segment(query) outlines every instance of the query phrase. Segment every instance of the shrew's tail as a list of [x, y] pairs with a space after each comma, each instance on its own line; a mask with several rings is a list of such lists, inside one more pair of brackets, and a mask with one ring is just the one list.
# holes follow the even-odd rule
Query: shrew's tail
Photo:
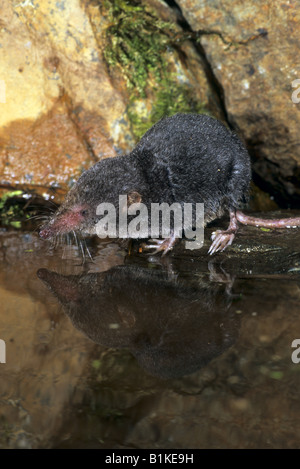
[[236, 217], [239, 222], [245, 225], [249, 225], [258, 227], [273, 228], [289, 228], [296, 227], [300, 226], [300, 217], [293, 218], [273, 219], [266, 219], [249, 216], [238, 210], [236, 212]]

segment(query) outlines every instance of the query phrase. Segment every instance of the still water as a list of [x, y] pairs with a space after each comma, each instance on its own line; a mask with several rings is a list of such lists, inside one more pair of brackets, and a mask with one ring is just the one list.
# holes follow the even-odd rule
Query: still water
[[295, 230], [287, 235], [282, 232], [263, 233], [264, 241], [258, 240], [257, 231], [245, 227], [230, 250], [212, 257], [207, 255], [208, 239], [204, 248], [198, 251], [188, 251], [179, 246], [165, 259], [145, 255], [133, 249], [129, 256], [121, 244], [106, 241], [90, 244], [93, 262], [87, 257], [84, 263], [80, 251], [74, 245], [54, 247], [40, 240], [34, 233], [2, 230], [0, 234], [0, 339], [6, 342], [6, 363], [0, 363], [0, 448], [7, 448], [248, 448], [299, 448], [300, 426], [300, 364], [292, 362], [292, 341], [300, 337], [300, 232]]

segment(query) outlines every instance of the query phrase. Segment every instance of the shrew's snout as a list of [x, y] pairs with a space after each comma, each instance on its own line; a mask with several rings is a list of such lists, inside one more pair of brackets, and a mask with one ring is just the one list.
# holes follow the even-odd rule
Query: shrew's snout
[[80, 205], [81, 206], [76, 206], [71, 209], [64, 211], [56, 215], [45, 225], [40, 229], [39, 236], [43, 239], [48, 239], [55, 236], [59, 234], [66, 234], [72, 231], [76, 231], [80, 228], [82, 224], [86, 219], [86, 208]]

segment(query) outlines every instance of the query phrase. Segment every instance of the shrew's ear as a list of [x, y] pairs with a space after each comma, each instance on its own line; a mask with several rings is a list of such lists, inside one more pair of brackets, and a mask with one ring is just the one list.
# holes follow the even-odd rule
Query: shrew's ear
[[127, 198], [128, 206], [132, 205], [134, 203], [140, 203], [142, 201], [142, 197], [139, 193], [135, 191], [132, 191], [127, 194]]

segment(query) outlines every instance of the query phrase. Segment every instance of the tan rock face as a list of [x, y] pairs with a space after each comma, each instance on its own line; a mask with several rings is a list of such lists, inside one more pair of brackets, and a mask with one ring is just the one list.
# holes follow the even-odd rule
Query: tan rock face
[[[300, 157], [299, 114], [300, 104], [291, 96], [298, 92], [291, 84], [300, 77], [300, 66], [297, 61], [299, 45], [298, 30], [300, 9], [296, 1], [286, 0], [280, 3], [254, 0], [240, 1], [219, 0], [213, 1], [178, 0], [183, 16], [200, 42], [206, 58], [184, 36], [185, 32], [176, 24], [176, 13], [161, 0], [128, 3], [121, 0], [91, 1], [69, 0], [11, 1], [0, 0], [1, 13], [0, 34], [0, 187], [32, 188], [41, 194], [45, 187], [58, 187], [66, 191], [83, 170], [99, 159], [130, 151], [142, 134], [162, 116], [180, 112], [209, 112], [222, 119], [222, 100], [228, 120], [243, 136], [253, 157], [254, 176], [262, 188], [271, 191], [278, 199], [297, 204], [300, 199], [299, 169]], [[208, 79], [207, 67], [211, 67], [212, 76]], [[209, 81], [213, 75], [216, 80], [212, 87]], [[218, 94], [215, 88], [216, 82], [219, 86]]]
[[300, 11], [299, 2], [292, 0], [279, 2], [251, 0], [243, 1], [217, 0], [213, 2], [209, 1], [177, 0], [184, 16], [193, 30], [201, 33], [201, 43], [214, 74], [224, 92], [224, 99], [229, 121], [238, 129], [245, 138], [254, 158], [253, 168], [260, 181], [265, 181], [266, 187], [275, 186], [275, 190], [285, 201], [291, 197], [294, 201], [299, 201], [300, 195], [299, 173], [300, 157], [300, 105], [292, 101], [293, 88], [291, 83], [300, 76], [300, 66], [297, 58], [300, 45], [299, 33]]
[[1, 2], [1, 18], [0, 77], [5, 86], [5, 102], [0, 103], [0, 134], [1, 184], [39, 186], [61, 186], [67, 188], [80, 173], [84, 169], [100, 158], [115, 155], [114, 144], [121, 145], [121, 139], [112, 139], [110, 128], [123, 113], [126, 106], [121, 95], [113, 86], [103, 64], [98, 57], [97, 44], [90, 24], [79, 1], [75, 0], [68, 2], [50, 2], [42, 1], [37, 4], [26, 0], [22, 2]]
[[[1, 11], [0, 64], [0, 187], [28, 187], [40, 192], [46, 187], [60, 187], [66, 191], [83, 170], [102, 158], [111, 157], [130, 150], [143, 132], [164, 114], [172, 112], [207, 109], [218, 110], [201, 64], [201, 60], [188, 42], [173, 45], [170, 31], [175, 34], [180, 30], [175, 24], [175, 16], [167, 5], [158, 0], [152, 0], [150, 13], [147, 2], [141, 7], [120, 1], [95, 2], [75, 0], [39, 0], [12, 1], [0, 0]], [[173, 21], [175, 25], [166, 27], [168, 34], [164, 30], [159, 15], [166, 21]]]

